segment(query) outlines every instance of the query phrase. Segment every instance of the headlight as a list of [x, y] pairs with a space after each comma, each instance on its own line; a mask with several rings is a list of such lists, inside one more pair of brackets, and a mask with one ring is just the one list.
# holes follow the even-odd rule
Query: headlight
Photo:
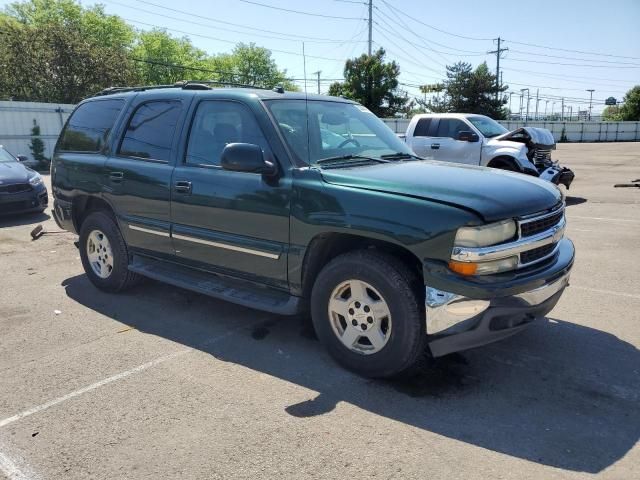
[[43, 183], [43, 181], [42, 177], [38, 174], [37, 173], [29, 179], [29, 181], [30, 185], [35, 186], [37, 186]]
[[517, 229], [516, 224], [512, 219], [477, 227], [463, 227], [457, 230], [454, 246], [461, 247], [484, 247], [498, 244], [511, 239], [515, 236]]

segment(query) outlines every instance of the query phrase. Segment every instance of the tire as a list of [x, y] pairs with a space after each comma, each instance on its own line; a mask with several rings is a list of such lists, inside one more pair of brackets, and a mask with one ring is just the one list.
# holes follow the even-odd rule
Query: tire
[[[123, 291], [137, 283], [140, 277], [128, 270], [129, 257], [127, 247], [123, 237], [115, 221], [108, 213], [101, 211], [96, 211], [89, 214], [82, 223], [80, 230], [79, 248], [81, 260], [86, 274], [94, 285], [100, 289], [109, 292], [118, 292]], [[102, 265], [96, 267], [96, 263]]]
[[[334, 359], [344, 367], [366, 377], [386, 378], [408, 374], [423, 361], [426, 343], [424, 304], [420, 291], [420, 283], [408, 267], [391, 255], [371, 250], [359, 250], [338, 256], [323, 268], [316, 279], [311, 296], [311, 310], [313, 323], [318, 337]], [[358, 335], [354, 344], [351, 340], [354, 335]], [[367, 313], [374, 313], [375, 317], [369, 317]], [[363, 291], [364, 284], [364, 295], [356, 293]]]
[[521, 172], [516, 166], [513, 160], [507, 157], [497, 157], [491, 161], [491, 168], [494, 168], [512, 172]]

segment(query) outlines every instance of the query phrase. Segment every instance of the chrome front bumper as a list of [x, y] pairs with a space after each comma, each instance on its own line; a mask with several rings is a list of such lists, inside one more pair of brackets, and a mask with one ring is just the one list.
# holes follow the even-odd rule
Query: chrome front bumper
[[425, 307], [426, 313], [426, 331], [431, 338], [430, 345], [433, 355], [438, 356], [495, 341], [515, 333], [536, 318], [546, 315], [555, 305], [569, 282], [570, 273], [568, 272], [559, 278], [538, 288], [515, 295], [487, 300], [477, 300], [432, 288], [426, 287]]

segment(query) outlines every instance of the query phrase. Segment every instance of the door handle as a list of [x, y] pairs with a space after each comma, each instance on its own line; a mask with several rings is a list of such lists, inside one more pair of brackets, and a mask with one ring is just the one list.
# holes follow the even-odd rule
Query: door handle
[[192, 182], [188, 181], [176, 181], [174, 186], [174, 190], [179, 193], [188, 194], [190, 194], [192, 190]]
[[123, 172], [119, 171], [109, 172], [109, 179], [114, 183], [120, 183], [123, 179], [124, 175]]
[[440, 148], [440, 144], [438, 143], [434, 143], [432, 144], [431, 145], [431, 149], [438, 149]]

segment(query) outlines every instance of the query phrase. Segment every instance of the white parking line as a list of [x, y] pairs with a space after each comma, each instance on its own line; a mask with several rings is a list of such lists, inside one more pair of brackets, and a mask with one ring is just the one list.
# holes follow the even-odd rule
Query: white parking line
[[3, 452], [7, 449], [0, 442], [0, 472], [10, 480], [36, 480], [40, 477], [31, 472], [31, 469], [26, 466], [24, 461], [13, 458]]
[[[31, 408], [10, 417], [0, 420], [0, 428], [4, 427], [21, 419], [42, 411], [93, 390], [145, 370], [151, 367], [185, 354], [194, 351], [194, 348], [188, 348], [166, 355], [157, 358], [153, 360], [128, 370], [104, 379], [82, 388], [74, 391], [45, 403]], [[241, 330], [249, 328], [263, 322], [264, 318], [248, 324], [243, 324], [220, 335], [201, 342], [200, 347], [209, 346], [236, 333]]]
[[616, 291], [607, 290], [603, 289], [599, 289], [581, 286], [577, 286], [571, 283], [570, 288], [574, 288], [589, 291], [596, 293], [599, 293], [607, 295], [620, 296], [629, 298], [640, 299], [640, 294], [634, 294]]

